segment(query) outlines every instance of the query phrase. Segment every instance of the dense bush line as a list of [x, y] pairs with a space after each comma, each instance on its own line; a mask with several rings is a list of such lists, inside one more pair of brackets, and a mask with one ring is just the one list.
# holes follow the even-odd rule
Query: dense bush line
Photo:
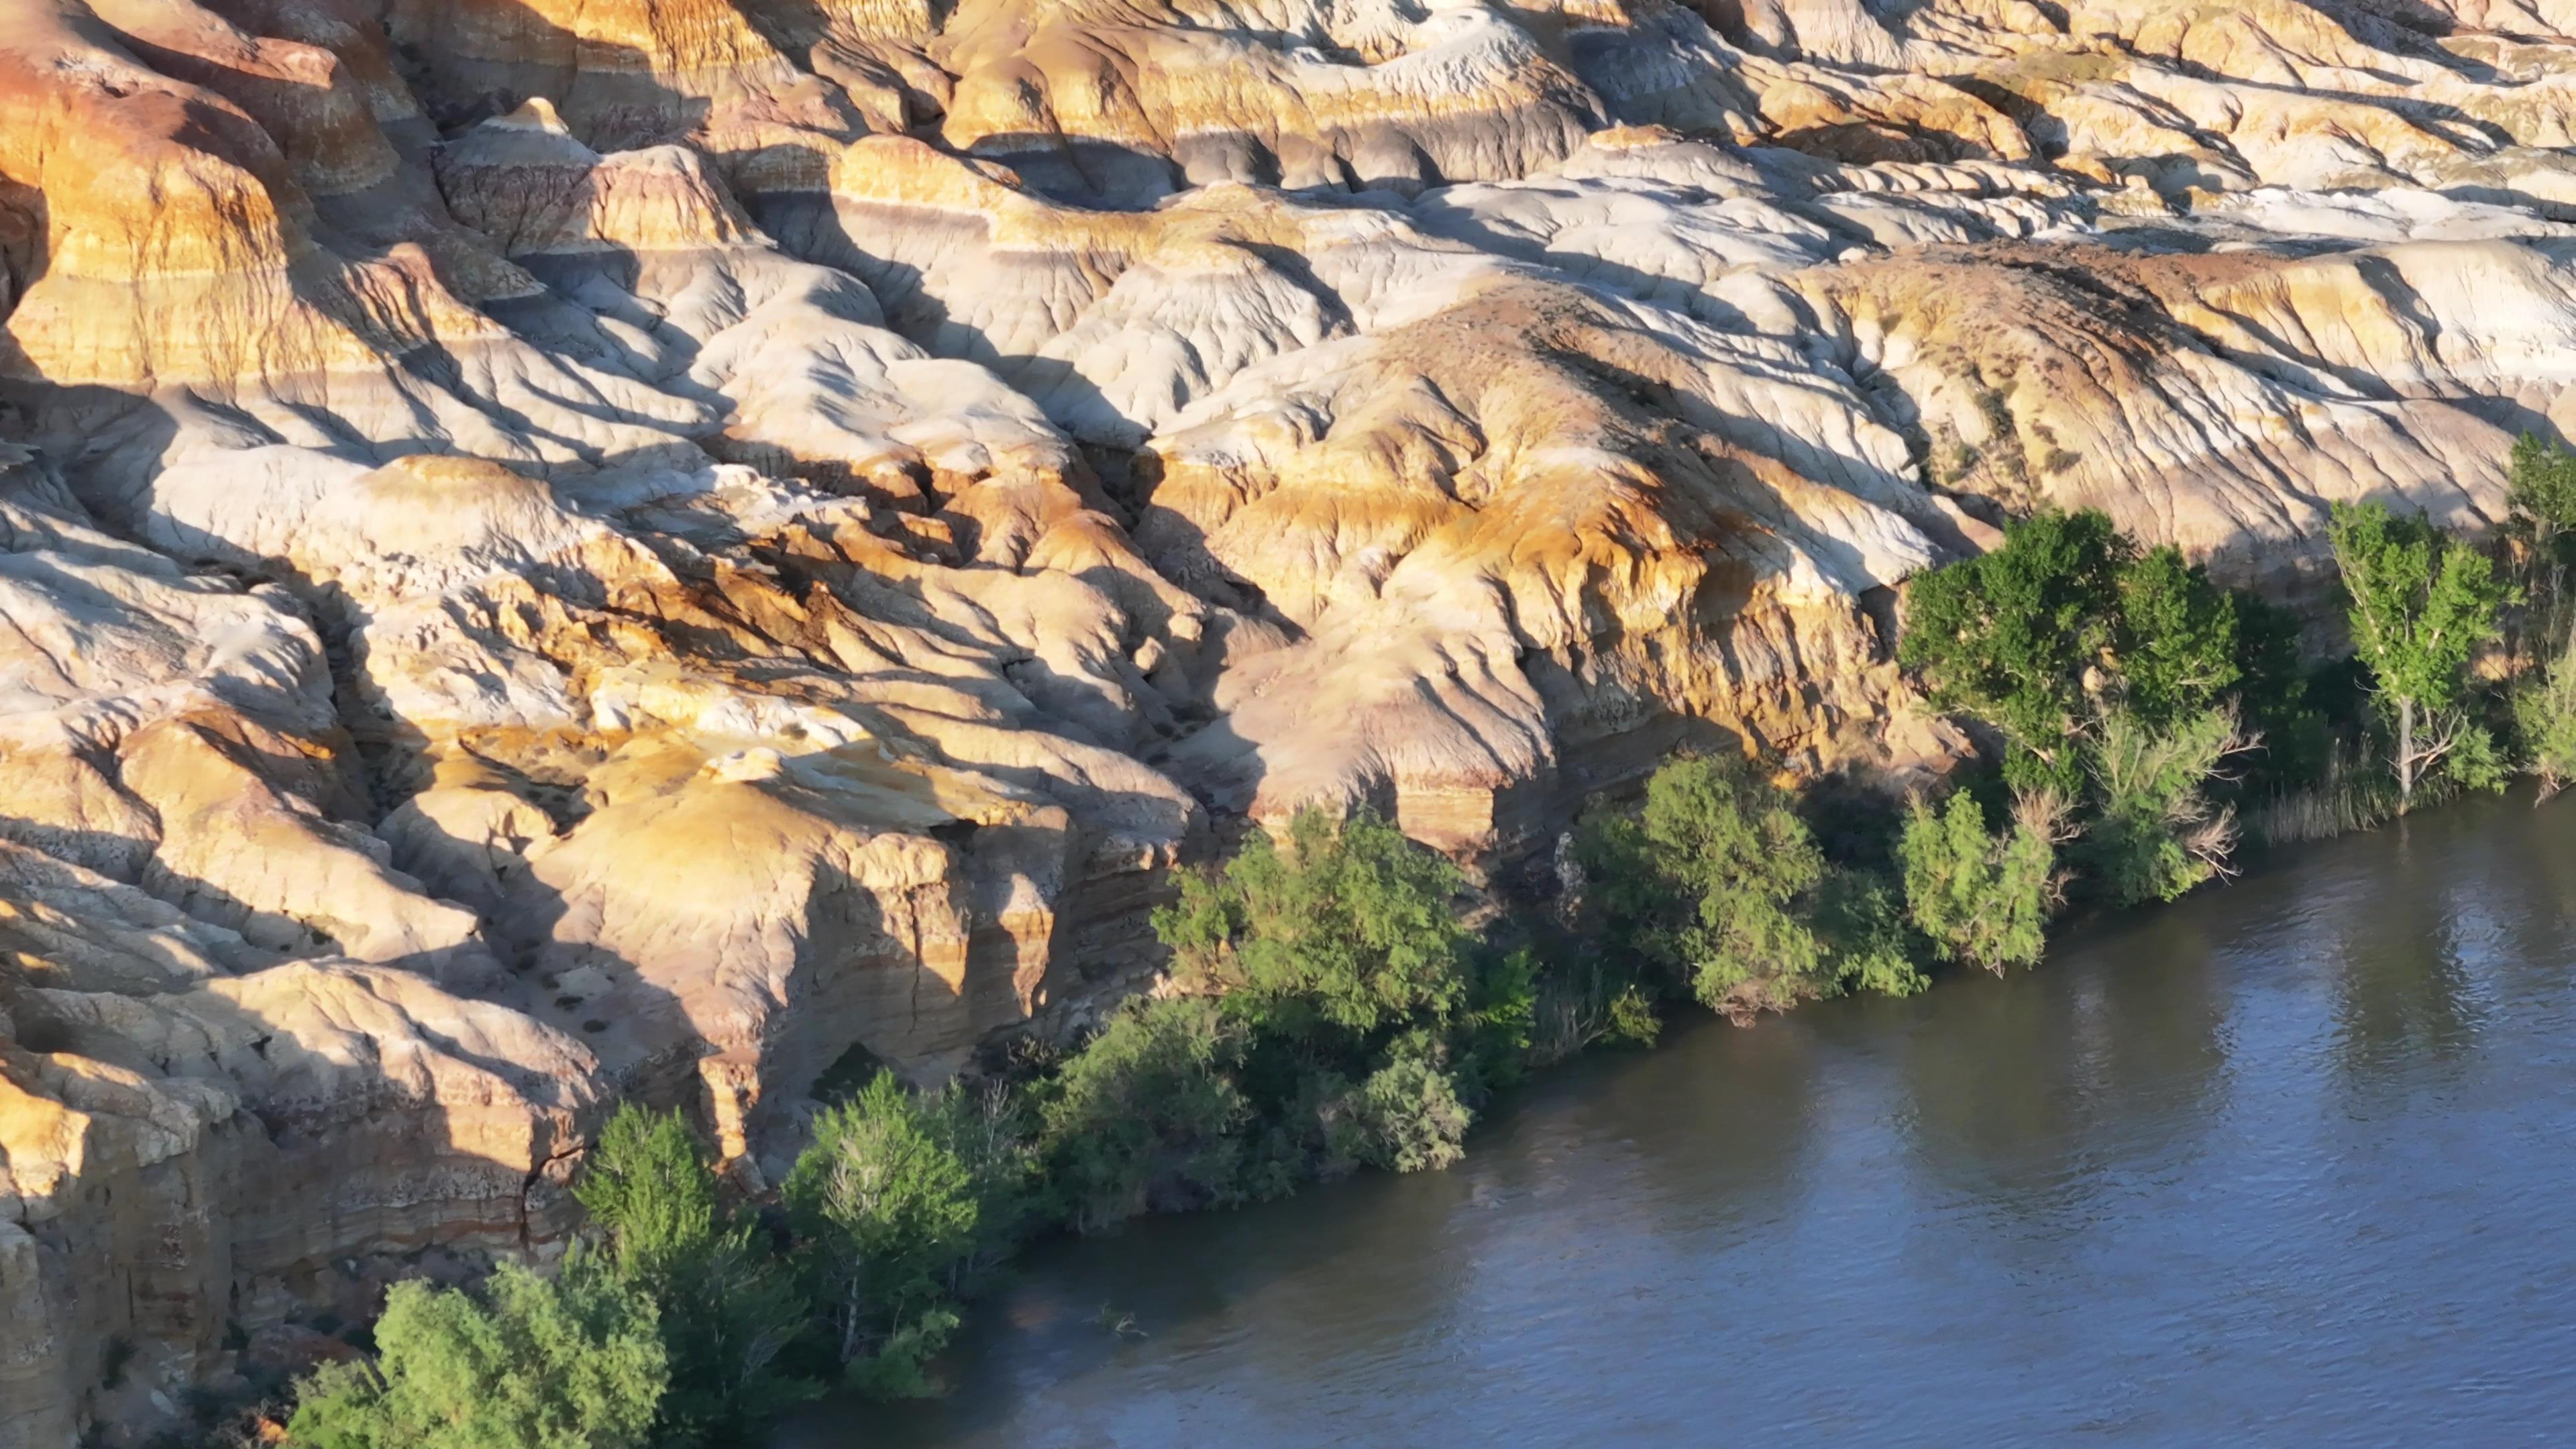
[[2330, 530], [2355, 658], [2314, 672], [2302, 666], [2297, 622], [2275, 606], [2219, 588], [2172, 548], [2140, 550], [2098, 513], [2046, 514], [2011, 525], [2000, 548], [1914, 581], [1900, 658], [1933, 700], [1987, 737], [1991, 761], [1863, 826], [1846, 810], [1827, 849], [1795, 794], [1744, 757], [1678, 756], [1653, 774], [1636, 809], [1596, 809], [1574, 834], [1568, 899], [1467, 924], [1471, 894], [1456, 867], [1373, 816], [1300, 815], [1277, 843], [1256, 832], [1221, 870], [1187, 873], [1153, 925], [1174, 960], [1166, 991], [1125, 1004], [1079, 1049], [973, 1085], [919, 1093], [881, 1072], [825, 1110], [771, 1206], [738, 1202], [680, 1116], [624, 1107], [604, 1130], [575, 1189], [590, 1225], [551, 1279], [505, 1264], [476, 1292], [405, 1282], [391, 1292], [366, 1361], [328, 1366], [301, 1384], [288, 1439], [323, 1449], [661, 1449], [751, 1443], [778, 1412], [837, 1388], [883, 1397], [933, 1392], [931, 1366], [977, 1284], [1033, 1233], [1096, 1230], [1145, 1211], [1249, 1202], [1367, 1166], [1407, 1172], [1450, 1165], [1485, 1098], [1529, 1069], [1601, 1040], [1649, 1042], [1679, 1002], [1739, 1017], [1849, 990], [1910, 994], [1944, 965], [2004, 971], [2040, 960], [2052, 920], [2077, 901], [2117, 907], [2173, 898], [2231, 870], [2244, 808], [2285, 835], [2348, 827], [2525, 769], [2549, 792], [2576, 775], [2576, 625], [2564, 595], [2576, 548], [2576, 458], [2528, 439], [2514, 453], [2513, 517], [2499, 559], [2378, 506], [2335, 506]]

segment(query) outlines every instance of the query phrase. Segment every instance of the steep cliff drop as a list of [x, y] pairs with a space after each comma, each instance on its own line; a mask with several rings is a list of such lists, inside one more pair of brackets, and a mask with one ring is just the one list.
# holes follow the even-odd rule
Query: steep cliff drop
[[2554, 3], [1731, 0], [1502, 6], [1475, 0], [965, 0], [954, 6], [738, 0], [0, 0], [0, 1320], [0, 1449], [141, 1436], [278, 1326], [344, 1307], [423, 1252], [550, 1254], [571, 1226], [564, 1186], [605, 1106], [623, 1096], [691, 1105], [750, 1179], [776, 1167], [822, 1074], [854, 1048], [929, 1080], [999, 1031], [1071, 1026], [1156, 970], [1145, 914], [1171, 864], [1306, 803], [1386, 808], [1415, 836], [1498, 873], [1547, 845], [1582, 796], [1632, 780], [1677, 740], [1743, 738], [1805, 769], [1911, 770], [1960, 748], [1889, 663], [1897, 585], [2038, 505], [2089, 506], [2276, 595], [2313, 596], [2330, 501], [2386, 496], [2472, 530], [2497, 517], [2510, 438], [2576, 423], [2576, 12]]

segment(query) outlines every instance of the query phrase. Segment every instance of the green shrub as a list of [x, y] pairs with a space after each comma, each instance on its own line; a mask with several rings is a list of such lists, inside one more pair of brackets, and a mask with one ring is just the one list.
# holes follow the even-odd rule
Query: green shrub
[[2231, 712], [2213, 709], [2158, 730], [2122, 712], [2108, 718], [2089, 757], [2095, 780], [2095, 815], [2086, 829], [2081, 855], [2107, 898], [2119, 907], [2174, 898], [2225, 871], [2237, 838], [2232, 808], [2213, 803], [2208, 788], [2226, 758], [2246, 748]]
[[486, 1284], [483, 1299], [416, 1280], [394, 1284], [375, 1330], [376, 1362], [328, 1365], [302, 1382], [288, 1432], [289, 1443], [314, 1449], [621, 1449], [646, 1443], [668, 1381], [667, 1361], [651, 1301], [577, 1249], [553, 1282], [505, 1262]]
[[1659, 1037], [1661, 1024], [1653, 1002], [1631, 984], [1611, 1000], [1603, 1036], [1606, 1040], [1643, 1048], [1653, 1046]]
[[1908, 915], [1943, 960], [1972, 963], [1999, 974], [2012, 967], [2034, 965], [2044, 953], [2046, 921], [2057, 894], [2055, 833], [2041, 818], [2055, 812], [2035, 806], [2003, 831], [1989, 834], [1982, 810], [1969, 794], [1961, 790], [1938, 811], [1919, 798], [1912, 802], [1898, 849], [1903, 868]]
[[1405, 1052], [1371, 1075], [1360, 1091], [1366, 1132], [1364, 1154], [1370, 1164], [1399, 1172], [1444, 1169], [1463, 1157], [1463, 1139], [1473, 1114], [1460, 1102], [1451, 1076], [1423, 1056]]
[[1043, 1153], [1070, 1220], [1084, 1231], [1102, 1227], [1145, 1209], [1150, 1189], [1166, 1183], [1215, 1201], [1233, 1194], [1242, 1150], [1237, 1135], [1250, 1119], [1249, 1107], [1231, 1074], [1242, 1058], [1244, 1029], [1207, 998], [1131, 1001], [1086, 1047], [1067, 1061], [1043, 1117]]
[[2527, 771], [2538, 777], [2542, 799], [2546, 799], [2576, 777], [2576, 633], [2571, 633], [2568, 641], [2542, 669], [2517, 683], [2512, 701], [2516, 729]]
[[1705, 1004], [1732, 1012], [1779, 1006], [1833, 989], [1838, 979], [1826, 945], [1809, 923], [1816, 893], [1827, 877], [1827, 862], [1785, 794], [1740, 762], [1686, 755], [1667, 762], [1650, 778], [1643, 813], [1595, 815], [1578, 838], [1577, 854], [1587, 883], [1587, 908], [1608, 943], [1656, 966]]
[[1536, 953], [1526, 946], [1506, 951], [1489, 952], [1470, 987], [1466, 1020], [1469, 1068], [1478, 1087], [1506, 1086], [1522, 1078], [1536, 1038], [1539, 995], [1539, 967]]
[[1827, 882], [1819, 925], [1847, 986], [1878, 994], [1905, 996], [1927, 989], [1929, 981], [1917, 961], [1916, 943], [1907, 930], [1905, 912], [1896, 890], [1881, 875], [1871, 872], [1839, 871]]

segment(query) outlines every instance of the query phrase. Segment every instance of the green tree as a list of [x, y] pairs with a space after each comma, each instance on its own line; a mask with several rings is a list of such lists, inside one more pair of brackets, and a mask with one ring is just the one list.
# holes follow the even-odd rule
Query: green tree
[[[2530, 546], [2532, 592], [2554, 609], [2563, 599], [2564, 581], [2571, 551], [2576, 551], [2576, 457], [2557, 444], [2526, 432], [2517, 440], [2511, 455], [2507, 490], [2511, 526]], [[2552, 618], [2545, 622], [2554, 629], [2562, 622]]]
[[2539, 798], [2545, 801], [2576, 777], [2576, 632], [2571, 632], [2567, 642], [2543, 669], [2519, 682], [2513, 696], [2515, 723], [2528, 771], [2539, 778]]
[[1910, 585], [1900, 662], [1921, 674], [1936, 706], [1981, 717], [2001, 729], [2014, 749], [2008, 765], [2024, 784], [2071, 787], [2078, 777], [2065, 746], [2091, 712], [2084, 698], [2084, 676], [2116, 645], [2122, 573], [2136, 553], [2104, 514], [2089, 511], [2072, 514], [2049, 512], [2009, 524], [2001, 548], [1919, 576]]
[[653, 1437], [661, 1445], [731, 1444], [751, 1438], [777, 1411], [820, 1394], [821, 1383], [780, 1370], [778, 1357], [805, 1327], [810, 1307], [793, 1276], [760, 1241], [754, 1224], [725, 1209], [715, 1175], [679, 1112], [656, 1113], [630, 1103], [621, 1107], [602, 1131], [573, 1190], [601, 1247], [601, 1263], [620, 1281], [662, 1307], [658, 1319], [671, 1377]]
[[2167, 546], [2145, 552], [2121, 567], [2118, 578], [2119, 610], [2114, 630], [2115, 666], [2122, 685], [2122, 705], [2148, 724], [2160, 726], [2184, 715], [2209, 708], [2240, 682], [2238, 600], [2213, 585], [2200, 565], [2187, 565], [2177, 549]]
[[2301, 651], [2299, 617], [2292, 611], [2249, 594], [2233, 597], [2238, 623], [2236, 659], [2239, 682], [2236, 703], [2245, 732], [2260, 752], [2246, 772], [2243, 784], [2277, 791], [2309, 784], [2322, 776], [2335, 744], [2325, 716], [2316, 706]]
[[2055, 811], [2044, 805], [2028, 805], [2005, 831], [1989, 834], [1981, 808], [1967, 791], [1957, 791], [1939, 811], [1919, 797], [1912, 801], [1898, 848], [1910, 918], [1944, 960], [1969, 962], [1997, 973], [2036, 963], [2044, 953], [2047, 918], [2057, 896]]
[[507, 1262], [486, 1283], [483, 1299], [416, 1280], [394, 1284], [375, 1330], [375, 1362], [328, 1366], [303, 1382], [287, 1432], [289, 1443], [314, 1449], [626, 1449], [646, 1443], [669, 1377], [652, 1301], [576, 1250], [553, 1282]]
[[954, 1080], [929, 1103], [928, 1123], [937, 1141], [966, 1168], [977, 1207], [973, 1246], [950, 1265], [950, 1291], [961, 1294], [970, 1286], [969, 1279], [994, 1267], [1018, 1247], [1037, 1207], [1034, 1190], [1040, 1171], [1033, 1124], [1025, 1100], [1004, 1080], [973, 1084]]
[[1987, 720], [2006, 736], [2006, 780], [2017, 790], [2075, 796], [2085, 783], [2079, 748], [2111, 707], [2123, 708], [2156, 727], [2215, 706], [2245, 682], [2238, 601], [2170, 546], [2141, 551], [2097, 511], [2045, 513], [2008, 525], [2002, 547], [1918, 578], [1910, 585], [1901, 661], [1920, 674], [1936, 706]]
[[815, 1281], [820, 1284], [841, 1359], [861, 1384], [899, 1390], [919, 1387], [918, 1364], [939, 1349], [955, 1316], [946, 1308], [945, 1281], [952, 1264], [974, 1249], [979, 1207], [973, 1172], [942, 1139], [934, 1111], [890, 1073], [881, 1073], [848, 1102], [827, 1109], [816, 1118], [813, 1141], [797, 1160], [781, 1190]]
[[1285, 851], [1257, 832], [1221, 873], [1181, 873], [1178, 902], [1155, 913], [1154, 928], [1174, 952], [1180, 978], [1197, 988], [1223, 991], [1238, 1004], [1274, 1016], [1307, 1014], [1362, 1035], [1421, 1016], [1441, 1021], [1462, 1004], [1469, 980], [1469, 935], [1454, 909], [1462, 878], [1449, 860], [1412, 842], [1392, 825], [1365, 811], [1340, 824], [1311, 807], [1293, 817]]
[[2469, 663], [2498, 637], [2497, 615], [2511, 594], [2486, 556], [2447, 537], [2423, 518], [2398, 519], [2380, 504], [2337, 504], [2333, 507], [2328, 533], [2342, 578], [2354, 647], [2375, 681], [2377, 697], [2396, 731], [2394, 762], [2403, 814], [2411, 805], [2417, 785], [2455, 751], [2472, 758], [2492, 757], [2492, 745], [2464, 708]]
[[1818, 889], [1827, 880], [1828, 864], [1785, 793], [1739, 762], [1685, 755], [1667, 762], [1650, 778], [1643, 813], [1595, 815], [1578, 839], [1578, 855], [1596, 922], [1613, 943], [1674, 973], [1701, 1002], [1732, 1013], [1782, 1004], [1833, 989], [1838, 977], [1827, 945], [1811, 924]]

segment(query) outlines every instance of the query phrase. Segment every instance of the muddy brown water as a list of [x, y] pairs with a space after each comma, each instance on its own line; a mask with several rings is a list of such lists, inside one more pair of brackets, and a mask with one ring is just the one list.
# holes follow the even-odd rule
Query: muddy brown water
[[1411, 1445], [2576, 1444], [2576, 797], [2536, 810], [2524, 796], [2454, 807], [2375, 834], [2275, 854], [2233, 886], [2078, 930], [2033, 973], [1948, 980], [1916, 1000], [1831, 1002], [1754, 1028], [1684, 1027], [1652, 1053], [1597, 1056], [1552, 1073], [1489, 1112], [1458, 1169], [1408, 1177], [1366, 1176], [1249, 1210], [1144, 1220], [1110, 1236], [1046, 1244], [968, 1318], [942, 1400], [907, 1407], [831, 1406], [782, 1435], [782, 1448]]

